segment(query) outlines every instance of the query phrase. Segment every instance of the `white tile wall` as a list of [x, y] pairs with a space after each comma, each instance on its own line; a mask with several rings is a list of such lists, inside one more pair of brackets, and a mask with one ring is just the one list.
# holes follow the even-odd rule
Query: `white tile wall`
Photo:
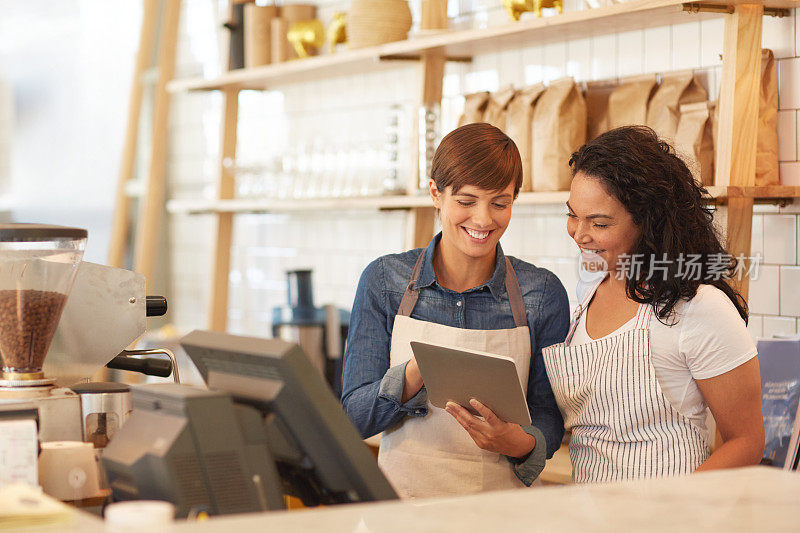
[[779, 165], [780, 179], [782, 184], [785, 185], [800, 186], [800, 162], [781, 162]]
[[798, 15], [797, 9], [794, 10], [795, 28], [795, 56], [800, 58], [800, 15]]
[[672, 28], [672, 69], [677, 70], [700, 68], [701, 64], [701, 49], [698, 45], [701, 33], [699, 22], [691, 22], [689, 23], [674, 25]]
[[784, 316], [796, 317], [800, 317], [800, 267], [794, 266], [782, 266], [780, 269], [780, 314]]
[[751, 255], [761, 254], [763, 257], [764, 249], [764, 215], [754, 214], [752, 219], [751, 240]]
[[795, 20], [794, 16], [780, 18], [768, 16], [764, 16], [762, 26], [762, 47], [771, 49], [776, 58], [782, 58], [795, 57], [794, 48]]
[[780, 308], [779, 295], [779, 267], [774, 265], [762, 265], [759, 270], [758, 275], [755, 279], [751, 279], [749, 283], [749, 303], [750, 311], [757, 314], [779, 315]]
[[617, 57], [617, 40], [616, 35], [607, 35], [594, 37], [592, 49], [593, 50], [592, 69], [592, 79], [610, 79], [618, 76], [616, 68], [617, 62], [613, 60]]
[[529, 85], [541, 82], [544, 78], [544, 48], [540, 46], [524, 47], [521, 52], [525, 78], [525, 83]]
[[796, 230], [797, 222], [796, 217], [792, 215], [783, 215], [777, 214], [775, 215], [764, 216], [764, 234], [766, 238], [764, 242], [764, 262], [770, 264], [792, 265], [796, 264], [797, 254], [796, 240], [797, 240]]
[[638, 30], [629, 32], [619, 33], [617, 43], [619, 52], [617, 58], [617, 75], [620, 77], [631, 76], [642, 72], [644, 68], [645, 58], [644, 50], [645, 48], [645, 39], [643, 30]]
[[700, 53], [700, 66], [705, 67], [715, 65], [719, 65], [721, 61], [720, 57], [723, 51], [724, 23], [723, 19], [710, 19], [700, 23], [701, 28]]
[[[373, 258], [402, 248], [405, 223], [403, 213], [335, 213], [324, 214], [266, 215], [237, 215], [231, 277], [231, 328], [241, 332], [265, 333], [271, 307], [285, 303], [285, 269], [305, 266], [315, 268], [315, 301], [350, 307], [361, 269]], [[448, 113], [456, 114], [461, 94], [477, 90], [493, 90], [502, 84], [529, 84], [569, 74], [579, 80], [602, 79], [682, 68], [702, 68], [712, 98], [717, 94], [723, 30], [722, 19], [717, 19], [531, 47], [492, 55], [477, 56], [472, 64], [449, 64], [447, 70]], [[319, 138], [357, 139], [383, 135], [375, 110], [399, 101], [409, 107], [415, 91], [413, 67], [394, 66], [386, 71], [285, 87], [271, 93], [243, 93], [240, 108], [239, 160], [258, 162], [281, 146], [293, 146]], [[758, 336], [796, 328], [797, 274], [800, 201], [783, 208], [757, 205], [753, 226], [753, 253], [764, 251], [766, 262], [750, 285], [751, 333]], [[170, 188], [172, 197], [193, 197], [214, 192], [207, 184], [214, 179], [218, 166], [220, 97], [215, 93], [176, 95], [171, 127]], [[180, 329], [204, 325], [213, 216], [175, 216], [170, 219], [173, 264], [171, 316]], [[773, 49], [778, 57], [780, 102], [779, 122], [781, 174], [784, 183], [800, 185], [800, 127], [800, 28], [797, 8], [787, 20], [764, 18], [764, 45]], [[574, 300], [577, 264], [573, 245], [566, 233], [562, 206], [516, 207], [513, 222], [502, 242], [506, 252], [555, 271]], [[213, 72], [218, 66], [217, 43], [197, 44], [218, 22], [208, 0], [196, 0], [185, 5], [186, 12], [197, 10], [198, 14], [183, 17], [179, 67], [185, 73]], [[457, 2], [463, 23], [473, 28], [494, 21], [507, 23], [500, 7], [488, 0], [462, 0]], [[322, 18], [347, 4], [342, 0], [323, 0]], [[564, 8], [577, 10], [580, 0], [569, 0]]]
[[798, 119], [796, 110], [783, 110], [778, 112], [778, 121], [777, 125], [778, 137], [778, 157], [779, 161], [796, 161], [798, 158]]
[[787, 317], [765, 316], [763, 319], [763, 337], [771, 337], [777, 335], [792, 335], [796, 333], [796, 319]]
[[796, 109], [800, 108], [800, 57], [781, 59], [777, 61], [778, 68], [779, 88], [779, 109]]
[[544, 57], [544, 81], [548, 82], [566, 76], [567, 54], [567, 43], [562, 42], [545, 45], [543, 53]]
[[588, 38], [567, 42], [567, 56], [568, 58], [566, 66], [567, 75], [571, 76], [579, 81], [587, 80], [591, 79], [592, 40]]
[[644, 57], [645, 61], [644, 72], [663, 72], [671, 69], [671, 55], [672, 41], [671, 28], [667, 27], [661, 27], [659, 28], [651, 28], [644, 30], [645, 40], [644, 44], [645, 48]]
[[763, 336], [763, 317], [759, 315], [750, 314], [747, 326], [748, 331], [753, 339]]

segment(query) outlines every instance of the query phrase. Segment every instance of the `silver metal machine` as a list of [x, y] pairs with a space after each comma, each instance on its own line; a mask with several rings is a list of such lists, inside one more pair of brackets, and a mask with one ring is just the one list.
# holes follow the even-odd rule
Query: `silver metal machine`
[[[0, 224], [0, 357], [3, 371], [0, 377], [0, 404], [26, 402], [38, 408], [38, 437], [40, 441], [80, 441], [94, 432], [96, 446], [104, 441], [97, 429], [108, 433], [121, 425], [130, 410], [130, 399], [125, 387], [114, 386], [81, 392], [68, 387], [83, 383], [104, 366], [168, 375], [176, 366], [168, 351], [143, 351], [144, 355], [158, 352], [169, 356], [173, 361], [130, 358], [126, 348], [146, 331], [146, 317], [166, 313], [166, 300], [160, 297], [146, 297], [144, 276], [133, 272], [82, 261], [87, 235], [85, 229], [33, 224]], [[94, 396], [82, 401], [82, 394]]]

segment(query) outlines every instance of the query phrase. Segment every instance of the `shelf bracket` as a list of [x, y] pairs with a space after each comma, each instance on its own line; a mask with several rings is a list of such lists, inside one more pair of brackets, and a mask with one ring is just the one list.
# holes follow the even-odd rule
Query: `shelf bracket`
[[710, 12], [715, 13], [732, 14], [734, 11], [734, 6], [723, 4], [716, 4], [684, 3], [682, 6], [683, 11], [690, 13]]
[[[382, 61], [419, 61], [424, 57], [420, 54], [393, 54], [391, 55], [383, 55], [378, 58]], [[471, 63], [473, 59], [471, 56], [452, 56], [444, 58], [446, 62], [467, 63]]]
[[[697, 13], [704, 12], [728, 14], [734, 13], [735, 6], [724, 4], [713, 4], [691, 2], [682, 4], [683, 11], [690, 13]], [[790, 10], [783, 8], [774, 8], [764, 7], [762, 15], [782, 18], [790, 15]]]

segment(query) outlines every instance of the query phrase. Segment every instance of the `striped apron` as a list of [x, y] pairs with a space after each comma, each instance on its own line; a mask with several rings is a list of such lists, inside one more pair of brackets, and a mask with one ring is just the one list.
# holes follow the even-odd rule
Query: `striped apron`
[[569, 451], [573, 469], [573, 481], [578, 483], [615, 481], [631, 479], [680, 475], [691, 473], [709, 457], [709, 450], [703, 434], [689, 419], [674, 408], [665, 396], [656, 377], [651, 357], [649, 328], [652, 306], [644, 304], [638, 307], [635, 329], [577, 346], [569, 346], [577, 325], [602, 279], [594, 284], [576, 309], [566, 341], [543, 349], [543, 356], [551, 386], [565, 422], [565, 428], [572, 432]]

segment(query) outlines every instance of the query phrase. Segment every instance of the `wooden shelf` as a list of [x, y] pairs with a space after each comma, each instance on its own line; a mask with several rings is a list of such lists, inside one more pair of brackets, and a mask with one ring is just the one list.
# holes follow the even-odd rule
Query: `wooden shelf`
[[[413, 196], [398, 195], [392, 196], [303, 199], [294, 200], [252, 199], [217, 200], [170, 200], [166, 207], [171, 214], [244, 213], [293, 212], [333, 210], [397, 210], [430, 207], [431, 201], [427, 195]], [[746, 197], [765, 202], [785, 201], [800, 197], [800, 187], [786, 186], [767, 187], [708, 187], [709, 198], [721, 203], [732, 197]], [[531, 192], [521, 193], [514, 204], [518, 206], [531, 205], [550, 205], [565, 204], [569, 196], [569, 191], [556, 192]]]
[[[430, 198], [426, 195], [415, 196], [405, 195], [390, 196], [304, 199], [300, 200], [246, 199], [222, 200], [173, 200], [167, 203], [168, 212], [175, 214], [236, 213], [299, 212], [334, 210], [399, 210], [428, 207], [432, 206]], [[563, 204], [568, 200], [569, 192], [559, 191], [560, 192], [521, 193], [514, 205]]]
[[[235, 70], [213, 79], [197, 78], [171, 81], [168, 85], [169, 92], [220, 90], [224, 88], [249, 89], [264, 89], [272, 86], [373, 71], [388, 60], [414, 60], [428, 52], [440, 53], [451, 59], [466, 59], [478, 54], [494, 53], [523, 47], [581, 38], [721, 17], [723, 13], [713, 12], [688, 13], [683, 11], [684, 2], [680, 0], [635, 0], [599, 8], [566, 13], [552, 17], [531, 18], [501, 26], [473, 30], [445, 31], [436, 34], [420, 36], [379, 46], [351, 50], [254, 68]], [[760, 4], [772, 8], [787, 8], [798, 7], [797, 0], [735, 0], [726, 2], [701, 0], [692, 4]]]
[[418, 207], [427, 207], [431, 205], [429, 197], [425, 196], [415, 196], [398, 195], [394, 196], [358, 197], [323, 198], [303, 199], [244, 199], [222, 200], [172, 200], [168, 202], [167, 208], [170, 213], [200, 214], [209, 213], [254, 213], [341, 210], [376, 210], [407, 209]]
[[764, 186], [745, 187], [727, 186], [727, 198], [736, 197], [754, 198], [760, 200], [791, 199], [800, 197], [800, 186]]

